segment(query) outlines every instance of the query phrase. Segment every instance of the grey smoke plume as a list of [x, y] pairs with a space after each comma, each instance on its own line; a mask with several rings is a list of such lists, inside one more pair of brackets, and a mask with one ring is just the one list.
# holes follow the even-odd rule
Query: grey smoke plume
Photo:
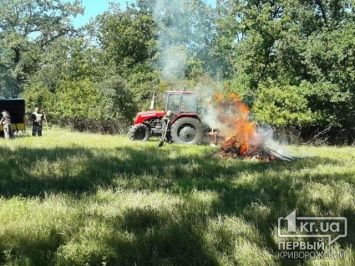
[[275, 156], [279, 158], [282, 157], [285, 161], [294, 157], [288, 150], [288, 148], [286, 145], [282, 145], [279, 141], [275, 140], [274, 132], [272, 128], [268, 126], [264, 126], [262, 127], [258, 127], [257, 129], [257, 133], [260, 139], [263, 143], [265, 147], [272, 152]]
[[162, 74], [165, 79], [182, 79], [186, 65], [187, 56], [184, 47], [178, 45], [173, 39], [173, 35], [178, 35], [176, 31], [176, 26], [174, 25], [174, 21], [172, 21], [171, 16], [178, 16], [182, 10], [183, 3], [179, 0], [173, 0], [169, 1], [163, 0], [157, 0], [155, 6], [153, 16], [158, 25], [159, 32], [158, 36], [159, 36], [158, 42], [160, 47], [161, 53], [159, 60], [159, 63], [162, 69]]
[[162, 70], [163, 77], [166, 79], [180, 79], [184, 78], [185, 71], [188, 64], [189, 56], [203, 48], [204, 44], [203, 39], [206, 34], [201, 27], [201, 23], [202, 19], [197, 11], [194, 11], [191, 6], [192, 1], [180, 0], [157, 0], [155, 6], [153, 14], [155, 20], [158, 26], [158, 42], [161, 53], [159, 59], [159, 63]]
[[208, 105], [205, 111], [205, 115], [203, 117], [204, 122], [208, 124], [212, 129], [217, 129], [222, 130], [222, 129], [224, 126], [222, 122], [218, 119], [218, 114], [216, 110], [212, 105]]
[[186, 67], [187, 63], [187, 51], [182, 46], [176, 47], [172, 46], [167, 48], [167, 50], [163, 52], [160, 58], [160, 62], [162, 66], [162, 73], [164, 78], [167, 79], [182, 79], [184, 76], [184, 71]]
[[[230, 134], [233, 132], [218, 118], [221, 117], [220, 111], [216, 109], [215, 104], [214, 106], [213, 98], [217, 91], [220, 91], [223, 87], [223, 83], [217, 80], [213, 80], [208, 78], [203, 78], [194, 88], [193, 90], [199, 93], [199, 101], [200, 111], [201, 117], [204, 123], [214, 130], [224, 131], [226, 134]], [[228, 107], [225, 108], [228, 109]]]

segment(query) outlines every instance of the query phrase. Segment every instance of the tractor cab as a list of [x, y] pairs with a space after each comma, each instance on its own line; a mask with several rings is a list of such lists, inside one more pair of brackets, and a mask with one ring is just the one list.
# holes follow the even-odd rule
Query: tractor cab
[[197, 114], [197, 105], [198, 95], [196, 92], [186, 91], [167, 91], [165, 94], [166, 98], [166, 102], [165, 109], [166, 113], [169, 109], [174, 115], [180, 115], [178, 114], [184, 113]]

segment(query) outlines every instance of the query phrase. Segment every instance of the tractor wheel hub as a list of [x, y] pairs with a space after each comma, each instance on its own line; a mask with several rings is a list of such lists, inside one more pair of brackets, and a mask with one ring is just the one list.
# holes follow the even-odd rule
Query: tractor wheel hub
[[191, 141], [195, 138], [196, 132], [197, 131], [193, 128], [189, 126], [185, 126], [187, 127], [182, 128], [179, 135], [179, 138], [185, 141]]

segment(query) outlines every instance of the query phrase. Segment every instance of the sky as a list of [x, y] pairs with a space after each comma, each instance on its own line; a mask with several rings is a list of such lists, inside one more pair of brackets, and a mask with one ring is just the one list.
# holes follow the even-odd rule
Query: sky
[[122, 9], [126, 8], [126, 3], [134, 3], [137, 1], [133, 0], [82, 0], [82, 6], [85, 8], [84, 15], [79, 15], [75, 18], [72, 19], [75, 27], [80, 27], [86, 24], [90, 21], [90, 19], [95, 17], [98, 15], [103, 13], [103, 12], [108, 10], [109, 6], [109, 2], [117, 3], [121, 5]]
[[[120, 4], [122, 9], [126, 8], [126, 3], [131, 4], [137, 2], [134, 0], [82, 0], [82, 6], [85, 8], [84, 15], [79, 15], [75, 18], [72, 19], [73, 25], [77, 28], [82, 26], [86, 24], [90, 21], [90, 19], [95, 17], [98, 15], [103, 13], [103, 12], [108, 10], [110, 1], [111, 2], [119, 4]], [[214, 4], [215, 5], [216, 0], [206, 0], [207, 3], [211, 3], [213, 7]]]

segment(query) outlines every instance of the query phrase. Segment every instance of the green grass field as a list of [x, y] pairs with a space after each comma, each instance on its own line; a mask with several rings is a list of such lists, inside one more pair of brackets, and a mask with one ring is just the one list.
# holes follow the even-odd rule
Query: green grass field
[[[126, 136], [115, 136], [73, 132], [66, 130], [53, 128], [45, 131], [43, 137], [23, 137], [10, 141], [0, 140], [0, 265], [221, 265], [355, 265], [355, 147], [289, 147], [291, 153], [302, 158], [291, 162], [262, 162], [254, 160], [222, 159], [214, 157], [218, 147], [172, 145], [166, 144], [161, 148], [157, 148], [157, 141], [141, 142], [130, 142]], [[348, 234], [328, 247], [328, 239], [305, 239], [293, 238], [285, 241], [313, 242], [324, 240], [327, 254], [342, 254], [341, 258], [331, 256], [306, 258], [283, 258], [279, 253], [279, 243], [286, 240], [277, 236], [278, 217], [285, 217], [295, 209], [298, 216], [323, 217], [347, 217]]]

